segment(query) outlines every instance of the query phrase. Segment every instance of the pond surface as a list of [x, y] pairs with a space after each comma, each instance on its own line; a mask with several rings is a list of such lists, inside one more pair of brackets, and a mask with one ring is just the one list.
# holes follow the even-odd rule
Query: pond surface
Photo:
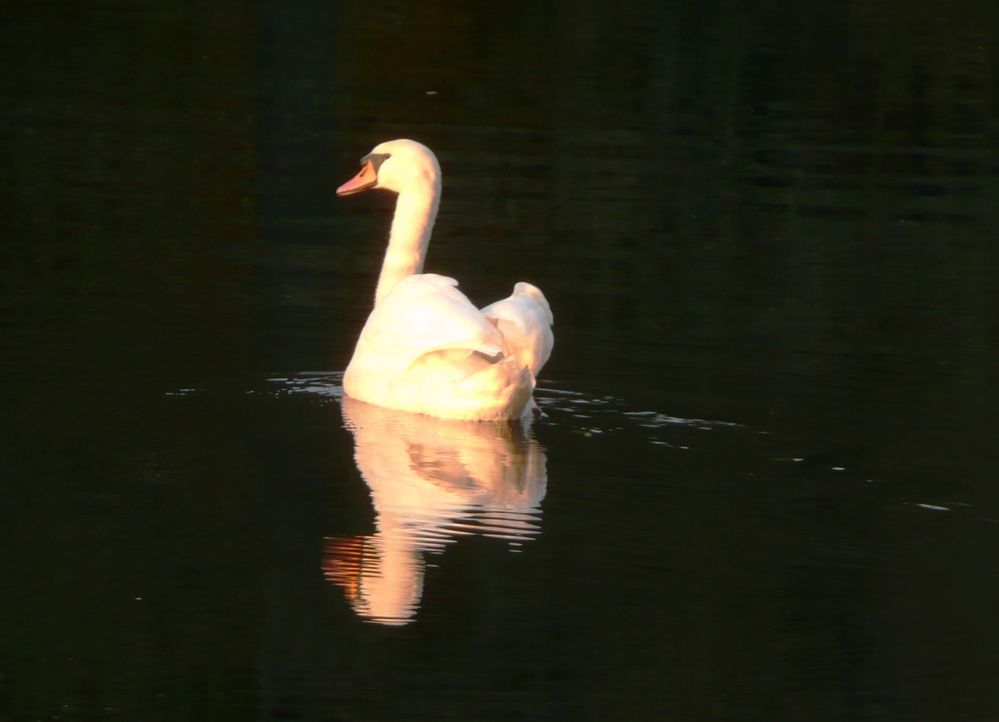
[[[8, 106], [0, 124], [0, 363], [4, 372], [0, 520], [0, 720], [999, 720], [999, 215], [999, 5], [971, 0], [947, 8], [866, 0], [795, 5], [677, 2], [460, 7], [452, 3], [220, 3], [208, 9], [181, 3], [35, 3], [7, 12], [0, 26], [0, 83]], [[370, 305], [393, 202], [386, 193], [336, 200], [334, 190], [379, 140], [413, 136], [438, 151], [446, 187], [426, 270], [452, 275], [483, 306], [527, 279], [543, 287], [556, 315], [556, 347], [536, 397], [544, 414], [529, 425], [447, 424], [345, 402], [339, 379]]]

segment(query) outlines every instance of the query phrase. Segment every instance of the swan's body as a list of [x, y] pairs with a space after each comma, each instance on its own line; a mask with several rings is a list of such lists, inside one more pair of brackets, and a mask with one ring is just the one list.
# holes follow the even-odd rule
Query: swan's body
[[494, 420], [518, 418], [533, 408], [532, 396], [538, 373], [551, 353], [553, 342], [551, 310], [542, 292], [530, 283], [517, 283], [511, 296], [479, 310], [458, 289], [454, 278], [421, 273], [440, 198], [440, 168], [431, 150], [412, 140], [398, 140], [380, 144], [362, 160], [362, 172], [338, 189], [338, 196], [383, 187], [399, 194], [389, 240], [376, 291], [374, 307], [363, 328], [344, 378], [344, 391], [353, 398], [384, 407], [454, 419]]

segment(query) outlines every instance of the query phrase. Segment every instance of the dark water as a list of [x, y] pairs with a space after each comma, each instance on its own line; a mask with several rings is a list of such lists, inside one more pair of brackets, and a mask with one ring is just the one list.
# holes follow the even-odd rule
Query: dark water
[[[30, 3], [5, 11], [0, 23], [4, 109], [0, 129], [0, 367], [4, 375], [0, 475], [0, 720], [999, 720], [999, 222], [999, 10], [992, 0], [937, 4], [856, 0], [809, 3], [456, 4], [452, 3]], [[471, 297], [486, 304], [522, 278], [543, 287], [556, 313], [556, 349], [538, 398], [547, 415], [529, 428], [447, 428], [342, 409], [338, 381], [370, 302], [391, 206], [387, 195], [334, 200], [333, 191], [378, 140], [414, 136], [439, 151], [446, 190], [427, 269], [457, 276]]]

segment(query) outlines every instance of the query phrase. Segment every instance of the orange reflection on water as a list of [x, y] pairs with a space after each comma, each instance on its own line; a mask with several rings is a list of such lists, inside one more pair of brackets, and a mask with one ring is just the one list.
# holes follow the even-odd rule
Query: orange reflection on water
[[530, 422], [469, 422], [449, 421], [385, 409], [344, 397], [341, 402], [345, 424], [355, 437], [355, 463], [369, 488], [375, 513], [375, 534], [360, 537], [326, 537], [323, 568], [326, 578], [340, 587], [356, 612], [366, 620], [386, 624], [406, 624], [414, 619], [422, 600], [426, 554], [438, 554], [463, 535], [480, 534], [519, 544], [540, 533], [540, 504], [546, 492], [546, 459], [542, 447], [530, 436]]

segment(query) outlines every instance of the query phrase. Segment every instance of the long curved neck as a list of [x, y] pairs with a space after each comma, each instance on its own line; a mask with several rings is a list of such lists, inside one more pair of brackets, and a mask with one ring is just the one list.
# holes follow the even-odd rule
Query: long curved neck
[[376, 307], [400, 281], [412, 275], [422, 272], [429, 241], [439, 206], [441, 184], [439, 178], [427, 178], [424, 182], [410, 187], [399, 193], [391, 228], [389, 240], [378, 281], [375, 297]]

